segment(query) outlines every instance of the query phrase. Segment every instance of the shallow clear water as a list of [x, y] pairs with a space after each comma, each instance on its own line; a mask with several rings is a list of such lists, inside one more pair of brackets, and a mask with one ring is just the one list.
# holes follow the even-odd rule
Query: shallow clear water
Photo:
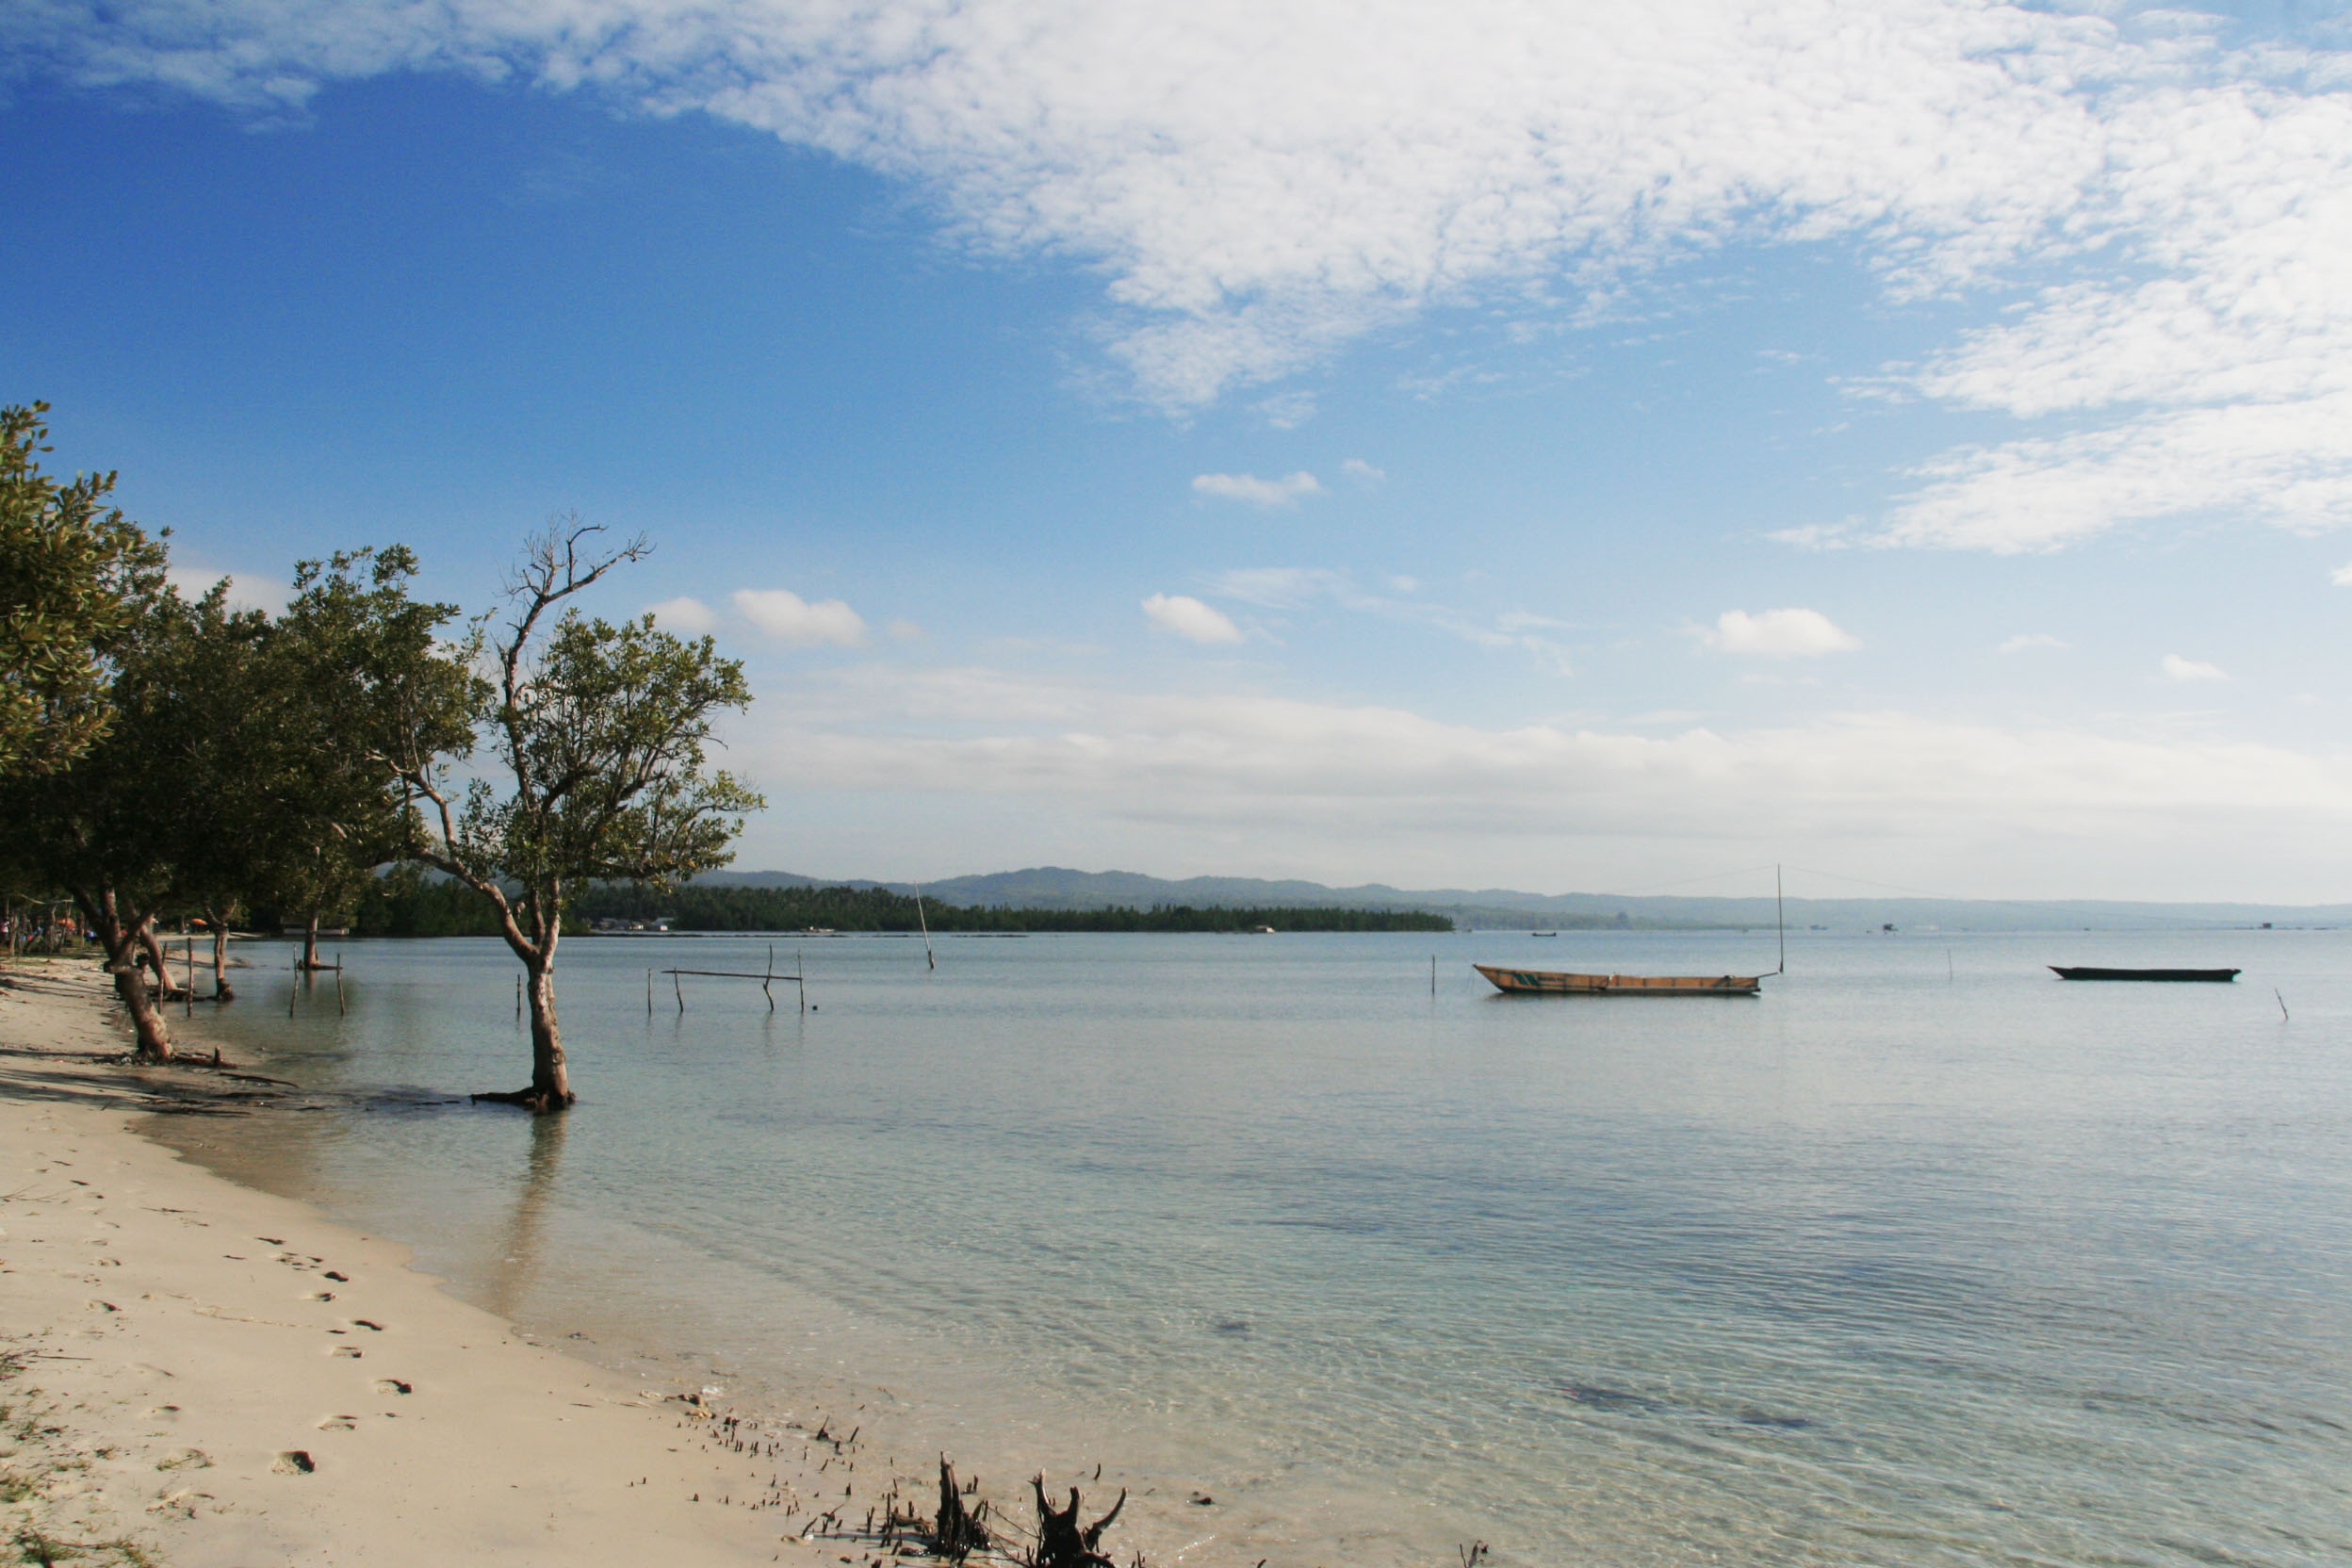
[[[322, 1109], [162, 1127], [206, 1161], [407, 1242], [459, 1291], [583, 1351], [792, 1410], [844, 1412], [913, 1464], [942, 1448], [1004, 1495], [1034, 1468], [1091, 1471], [1146, 1493], [1114, 1537], [1162, 1560], [1282, 1567], [1448, 1563], [1475, 1537], [1506, 1564], [2352, 1563], [2352, 939], [2337, 934], [1791, 937], [1790, 973], [1756, 999], [1503, 999], [1467, 960], [1668, 973], [1770, 968], [1768, 933], [941, 939], [936, 973], [911, 940], [846, 939], [802, 943], [816, 1012], [768, 1011], [756, 983], [694, 978], [645, 1006], [647, 967], [760, 968], [763, 939], [584, 939], [564, 950], [561, 1003], [582, 1105], [546, 1120], [446, 1101], [528, 1077], [508, 956], [490, 941], [352, 944], [344, 1017], [319, 981], [287, 1012], [291, 976], [257, 967], [223, 1027]], [[2243, 965], [2235, 986], [2066, 985], [2044, 963]]]

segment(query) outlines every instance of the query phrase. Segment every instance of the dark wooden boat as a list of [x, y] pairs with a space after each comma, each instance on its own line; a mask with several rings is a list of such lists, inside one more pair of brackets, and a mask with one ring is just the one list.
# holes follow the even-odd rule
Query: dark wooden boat
[[1594, 974], [1530, 970], [1475, 963], [1473, 967], [1500, 990], [1510, 994], [1604, 996], [1753, 996], [1760, 993], [1760, 976], [1727, 975], [1708, 977]]
[[2050, 969], [2063, 979], [2072, 981], [2138, 981], [2189, 983], [2230, 983], [2242, 972], [2237, 969], [2128, 969], [2050, 965]]

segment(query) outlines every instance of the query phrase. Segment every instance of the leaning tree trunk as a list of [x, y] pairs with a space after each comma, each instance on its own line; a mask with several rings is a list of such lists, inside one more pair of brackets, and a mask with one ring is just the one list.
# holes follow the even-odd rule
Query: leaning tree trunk
[[212, 966], [216, 988], [214, 1001], [223, 1003], [234, 1001], [235, 993], [226, 979], [226, 925], [220, 911], [207, 907], [206, 916], [212, 938]]
[[155, 995], [163, 1001], [178, 1000], [179, 993], [172, 982], [167, 958], [155, 934], [154, 918], [150, 917], [138, 927], [138, 946], [156, 977]]
[[131, 923], [121, 919], [111, 890], [94, 896], [77, 890], [74, 899], [103, 945], [118, 996], [133, 1024], [138, 1060], [160, 1063], [173, 1058], [166, 1024], [139, 969], [139, 939], [148, 924], [145, 921]]
[[324, 968], [318, 958], [318, 939], [321, 918], [320, 911], [315, 909], [310, 912], [305, 928], [304, 945], [300, 966], [305, 972]]

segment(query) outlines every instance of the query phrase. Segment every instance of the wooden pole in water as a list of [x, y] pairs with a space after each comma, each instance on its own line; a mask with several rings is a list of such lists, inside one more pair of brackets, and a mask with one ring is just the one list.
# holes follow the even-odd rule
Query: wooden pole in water
[[649, 1021], [653, 1011], [653, 978], [654, 971], [650, 967], [646, 972], [646, 988], [645, 995], [647, 1014]]
[[1430, 993], [1433, 998], [1436, 993], [1437, 972], [1437, 956], [1432, 953], [1430, 968]]
[[2282, 1021], [2291, 1021], [2291, 1016], [2283, 1001], [2283, 996], [2276, 986], [2273, 992], [2281, 1008], [2282, 1016]]
[[806, 973], [805, 951], [796, 948], [796, 979], [799, 988], [799, 1003], [801, 1014], [805, 1015], [808, 1009], [805, 977]]
[[1775, 973], [1785, 973], [1786, 968], [1785, 909], [1782, 892], [1782, 868], [1775, 864], [1775, 890], [1776, 926], [1778, 931], [1779, 963]]
[[678, 1012], [682, 1015], [683, 1010], [682, 983], [677, 971], [672, 971]]
[[187, 971], [185, 1016], [192, 1017], [195, 965], [192, 929], [185, 933], [186, 967]]
[[920, 887], [918, 883], [914, 887], [915, 900], [917, 904], [919, 920], [925, 946], [927, 970], [936, 971], [936, 965], [927, 930], [927, 919], [924, 914]]
[[767, 960], [762, 979], [763, 995], [766, 996], [771, 1013], [776, 1010], [772, 991], [774, 950], [772, 942], [768, 948]]
[[291, 1020], [295, 1015], [295, 1005], [299, 986], [296, 982], [300, 974], [300, 954], [298, 948], [290, 968], [295, 979], [290, 979], [289, 988], [289, 1004], [288, 1015]]
[[342, 979], [342, 966], [338, 950], [335, 966], [338, 1016], [348, 1016], [348, 1011]]

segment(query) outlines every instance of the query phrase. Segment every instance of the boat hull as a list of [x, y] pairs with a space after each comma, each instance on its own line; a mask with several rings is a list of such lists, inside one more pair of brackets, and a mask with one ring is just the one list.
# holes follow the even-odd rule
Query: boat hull
[[2063, 979], [2073, 981], [2129, 981], [2191, 983], [2230, 983], [2242, 972], [2237, 969], [2120, 969], [2071, 966], [2047, 966]]
[[1676, 996], [1753, 996], [1760, 993], [1760, 976], [1658, 976], [1591, 974], [1522, 969], [1474, 963], [1473, 967], [1503, 993], [1517, 995], [1621, 996], [1668, 997]]

